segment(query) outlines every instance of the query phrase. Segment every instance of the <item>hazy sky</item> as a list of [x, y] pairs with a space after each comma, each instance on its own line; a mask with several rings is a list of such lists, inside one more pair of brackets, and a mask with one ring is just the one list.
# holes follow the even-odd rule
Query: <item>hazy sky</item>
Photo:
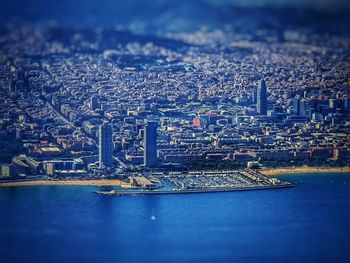
[[42, 23], [49, 21], [57, 21], [62, 24], [76, 25], [85, 24], [89, 25], [123, 24], [137, 21], [143, 23], [152, 22], [156, 21], [160, 26], [165, 21], [175, 23], [179, 20], [203, 21], [203, 19], [212, 20], [220, 20], [224, 9], [227, 14], [228, 6], [253, 7], [295, 7], [313, 9], [327, 11], [342, 10], [350, 10], [350, 0], [58, 0], [54, 1], [48, 0], [1, 0], [0, 15], [0, 26], [9, 22]]
[[253, 6], [264, 7], [305, 7], [317, 9], [328, 9], [350, 8], [350, 0], [205, 0], [214, 4], [232, 4], [232, 5], [249, 7]]

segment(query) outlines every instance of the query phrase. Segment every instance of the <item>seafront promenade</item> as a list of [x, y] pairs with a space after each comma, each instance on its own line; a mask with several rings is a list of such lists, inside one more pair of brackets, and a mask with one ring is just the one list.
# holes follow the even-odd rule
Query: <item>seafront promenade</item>
[[67, 180], [64, 179], [60, 180], [30, 180], [12, 181], [0, 182], [0, 187], [24, 186], [119, 186], [125, 188], [131, 187], [130, 186], [130, 184], [117, 179], [97, 179], [91, 180], [85, 179]]
[[[25, 179], [25, 180], [13, 180], [0, 181], [0, 187], [23, 186], [117, 186], [125, 188], [130, 188], [132, 187], [130, 183], [121, 180], [115, 179], [86, 179], [76, 178], [78, 179], [73, 179], [41, 180], [36, 179], [36, 180]], [[316, 173], [350, 173], [350, 167], [287, 167], [280, 167], [276, 168], [265, 168], [258, 171], [265, 176], [270, 177], [286, 174]]]
[[123, 188], [123, 191], [147, 192], [168, 193], [179, 192], [177, 193], [194, 192], [192, 193], [201, 192], [226, 191], [255, 189], [260, 188], [272, 188], [278, 186], [284, 186], [289, 184], [277, 179], [265, 176], [256, 170], [248, 169], [241, 169], [237, 170], [222, 170], [188, 171], [153, 171], [134, 174], [129, 174], [124, 180], [100, 178], [102, 179], [95, 178], [85, 179], [81, 178], [77, 179], [73, 178], [54, 178], [46, 179], [38, 178], [18, 180], [13, 181], [9, 180], [0, 182], [0, 186], [6, 187], [15, 186], [53, 186], [57, 185], [96, 186], [117, 186]]

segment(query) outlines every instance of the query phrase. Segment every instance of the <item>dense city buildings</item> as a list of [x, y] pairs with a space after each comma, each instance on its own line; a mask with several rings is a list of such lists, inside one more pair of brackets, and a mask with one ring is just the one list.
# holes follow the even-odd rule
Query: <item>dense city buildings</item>
[[349, 36], [337, 34], [337, 29], [330, 35], [297, 25], [272, 27], [258, 21], [246, 30], [241, 29], [240, 19], [233, 24], [215, 29], [199, 28], [193, 32], [173, 31], [150, 37], [118, 29], [84, 30], [65, 30], [59, 27], [23, 27], [4, 32], [0, 39], [0, 139], [8, 151], [2, 153], [1, 161], [3, 177], [24, 178], [32, 176], [77, 177], [125, 176], [153, 169], [160, 170], [233, 169], [251, 167], [302, 166], [347, 166], [350, 159], [350, 79]]
[[105, 122], [103, 124], [99, 126], [99, 167], [102, 168], [111, 168], [113, 163], [113, 134], [112, 127], [109, 123]]
[[0, 7], [0, 262], [65, 262], [171, 263], [294, 262], [350, 262], [350, 0], [64, 0], [56, 1], [34, 0], [3, 0]]

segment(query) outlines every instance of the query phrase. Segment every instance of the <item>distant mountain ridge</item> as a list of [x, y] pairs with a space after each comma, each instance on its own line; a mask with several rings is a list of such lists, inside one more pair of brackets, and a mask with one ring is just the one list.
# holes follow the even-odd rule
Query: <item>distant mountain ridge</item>
[[289, 26], [309, 26], [319, 31], [343, 33], [350, 30], [347, 8], [336, 13], [325, 13], [315, 10], [292, 8], [283, 8], [279, 5], [266, 5], [255, 7], [254, 3], [262, 2], [255, 0], [247, 1], [254, 4], [241, 7], [232, 5], [232, 0], [156, 0], [152, 1], [138, 0], [107, 0], [103, 1], [95, 0], [62, 0], [53, 2], [44, 0], [5, 0], [0, 11], [0, 23], [2, 27], [9, 23], [16, 24], [33, 24], [43, 26], [54, 23], [59, 26], [83, 28], [99, 27], [112, 28], [118, 25], [132, 31], [144, 33], [160, 34], [171, 31], [180, 32], [191, 32], [204, 26], [208, 28], [219, 28], [225, 25], [234, 25], [243, 29], [255, 28], [256, 22], [269, 27]]

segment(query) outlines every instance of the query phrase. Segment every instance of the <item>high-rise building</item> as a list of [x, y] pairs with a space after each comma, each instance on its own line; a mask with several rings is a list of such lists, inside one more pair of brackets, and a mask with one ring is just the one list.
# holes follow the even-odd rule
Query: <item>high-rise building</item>
[[96, 110], [99, 106], [98, 101], [98, 97], [94, 95], [90, 98], [90, 105], [89, 105], [91, 110]]
[[147, 167], [155, 167], [157, 164], [157, 123], [155, 122], [148, 122], [145, 127], [144, 132], [144, 165]]
[[298, 115], [300, 115], [300, 100], [299, 98], [296, 98], [292, 99], [292, 106], [293, 114]]
[[257, 105], [256, 103], [257, 108], [257, 112], [262, 115], [266, 115], [267, 113], [267, 90], [266, 85], [264, 80], [263, 79], [259, 81], [259, 82], [257, 90]]
[[312, 113], [311, 108], [310, 102], [308, 100], [302, 99], [300, 102], [300, 115], [303, 116], [308, 117], [310, 118]]
[[329, 108], [333, 109], [342, 108], [344, 107], [342, 107], [343, 105], [342, 101], [343, 103], [343, 101], [339, 99], [330, 99], [329, 102]]
[[257, 90], [254, 90], [251, 95], [252, 99], [252, 102], [255, 103], [257, 102]]
[[200, 84], [198, 87], [198, 100], [202, 100], [203, 98], [203, 88]]
[[113, 133], [111, 124], [110, 124], [106, 122], [99, 126], [99, 167], [102, 168], [107, 168], [112, 166], [113, 162]]
[[350, 109], [350, 98], [345, 98], [344, 101], [344, 108], [346, 109]]

